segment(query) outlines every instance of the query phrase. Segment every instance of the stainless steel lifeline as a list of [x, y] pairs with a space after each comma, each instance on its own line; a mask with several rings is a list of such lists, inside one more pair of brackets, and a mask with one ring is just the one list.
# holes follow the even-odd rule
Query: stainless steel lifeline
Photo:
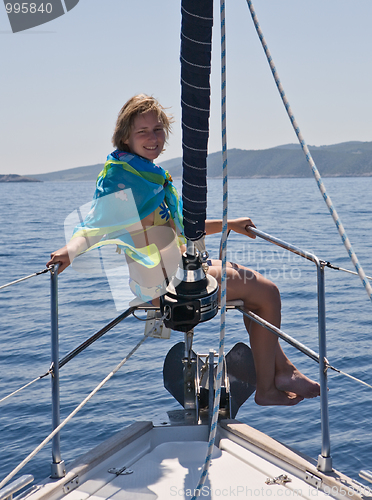
[[[315, 263], [317, 270], [318, 321], [319, 355], [261, 318], [250, 312], [237, 307], [242, 313], [247, 315], [255, 321], [260, 323], [277, 335], [315, 360], [319, 362], [321, 395], [320, 394], [321, 416], [321, 452], [318, 458], [317, 468], [323, 472], [328, 472], [332, 470], [332, 462], [330, 446], [329, 416], [328, 407], [327, 374], [328, 363], [326, 357], [326, 330], [325, 307], [325, 289], [324, 268], [326, 263], [314, 255], [257, 229], [250, 226], [249, 230], [257, 236]], [[59, 426], [59, 386], [58, 353], [58, 264], [51, 272], [51, 292], [52, 340], [52, 365], [53, 369], [52, 386], [52, 403], [53, 429]], [[52, 477], [63, 477], [65, 473], [65, 468], [60, 451], [59, 433], [53, 438], [52, 447]]]

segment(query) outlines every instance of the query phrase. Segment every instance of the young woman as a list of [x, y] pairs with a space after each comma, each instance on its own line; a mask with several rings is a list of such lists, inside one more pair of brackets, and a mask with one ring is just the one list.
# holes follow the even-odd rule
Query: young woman
[[[119, 114], [113, 138], [113, 144], [117, 149], [109, 156], [104, 168], [98, 178], [92, 208], [84, 222], [77, 227], [73, 237], [65, 247], [52, 253], [47, 266], [60, 262], [59, 272], [63, 271], [77, 256], [90, 249], [110, 243], [115, 244], [124, 251], [130, 271], [131, 280], [130, 285], [135, 294], [143, 301], [155, 299], [162, 294], [166, 284], [166, 278], [171, 276], [177, 267], [183, 247], [180, 241], [182, 237], [182, 215], [178, 196], [168, 173], [152, 163], [162, 152], [170, 130], [170, 120], [163, 108], [154, 98], [142, 94], [133, 97], [124, 105]], [[289, 360], [284, 353], [276, 336], [263, 327], [244, 318], [254, 358], [257, 382], [255, 400], [258, 405], [294, 405], [306, 398], [313, 398], [320, 394], [319, 384], [304, 376]], [[281, 314], [280, 294], [276, 286], [257, 272], [233, 263], [227, 263], [227, 300], [242, 299], [246, 308], [254, 312], [275, 326], [280, 328]], [[254, 225], [250, 218], [241, 218], [228, 221], [228, 228], [246, 236], [253, 237], [247, 229]], [[206, 234], [221, 232], [222, 220], [206, 220]], [[221, 282], [221, 261], [213, 260], [208, 272]]]

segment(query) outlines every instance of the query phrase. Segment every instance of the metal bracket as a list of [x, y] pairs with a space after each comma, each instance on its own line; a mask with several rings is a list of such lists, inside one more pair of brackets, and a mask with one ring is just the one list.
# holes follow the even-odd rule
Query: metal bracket
[[63, 486], [63, 493], [66, 494], [67, 494], [75, 489], [79, 486], [79, 478], [80, 477], [76, 476], [68, 482]]
[[317, 469], [321, 471], [322, 472], [330, 472], [333, 470], [332, 467], [332, 457], [323, 457], [322, 455], [318, 455]]
[[171, 329], [166, 327], [165, 326], [160, 311], [150, 310], [147, 313], [147, 319], [145, 327], [145, 335], [148, 334], [154, 327], [154, 331], [149, 335], [154, 338], [165, 339], [169, 339], [171, 335]]
[[287, 476], [288, 475], [282, 474], [274, 478], [268, 478], [265, 482], [266, 484], [271, 485], [277, 484], [282, 485], [284, 485], [289, 482], [292, 482], [292, 479]]
[[183, 360], [184, 368], [183, 366], [184, 380], [184, 408], [187, 410], [196, 410], [196, 389], [195, 385], [196, 371], [196, 359], [195, 355], [192, 350], [193, 334], [193, 329], [184, 334], [185, 342], [185, 356]]
[[321, 488], [320, 487], [322, 483], [322, 479], [308, 471], [306, 471], [305, 480], [308, 484], [317, 488]]
[[65, 462], [62, 459], [60, 462], [56, 463], [52, 462], [51, 465], [51, 478], [56, 479], [63, 478], [66, 474]]
[[124, 475], [128, 475], [133, 473], [133, 470], [129, 469], [125, 466], [121, 468], [112, 468], [108, 469], [108, 473], [113, 474], [117, 475], [115, 476]]

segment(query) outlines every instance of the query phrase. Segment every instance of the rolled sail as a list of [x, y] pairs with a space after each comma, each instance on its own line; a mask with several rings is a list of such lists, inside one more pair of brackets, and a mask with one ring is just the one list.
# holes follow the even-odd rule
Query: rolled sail
[[182, 192], [185, 235], [189, 240], [196, 241], [204, 235], [207, 203], [207, 150], [209, 134], [211, 54], [213, 17], [213, 0], [182, 0], [181, 55], [181, 93], [182, 117], [183, 169], [183, 179]]

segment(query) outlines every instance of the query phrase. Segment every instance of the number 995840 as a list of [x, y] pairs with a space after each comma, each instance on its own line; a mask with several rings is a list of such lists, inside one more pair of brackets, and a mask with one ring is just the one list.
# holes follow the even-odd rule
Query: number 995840
[[52, 3], [33, 3], [24, 2], [20, 3], [16, 3], [12, 4], [7, 2], [5, 6], [8, 14], [12, 13], [16, 14], [23, 13], [23, 14], [30, 13], [45, 13], [49, 14], [52, 13]]

